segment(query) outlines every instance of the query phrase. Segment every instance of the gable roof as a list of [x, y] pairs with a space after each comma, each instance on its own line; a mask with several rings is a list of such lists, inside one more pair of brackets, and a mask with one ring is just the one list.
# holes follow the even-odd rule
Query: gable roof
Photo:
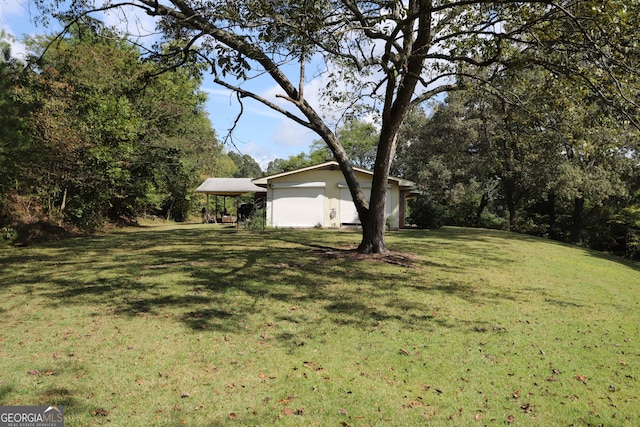
[[[301, 173], [309, 171], [327, 169], [332, 170], [336, 169], [341, 170], [337, 161], [329, 161], [324, 163], [312, 166], [302, 168], [290, 171], [259, 178], [253, 180], [253, 183], [257, 185], [267, 185], [270, 180]], [[411, 188], [415, 187], [415, 183], [405, 179], [389, 176], [388, 180], [397, 182], [400, 187], [406, 187]], [[353, 167], [354, 171], [373, 176], [373, 172], [368, 170], [356, 167]]]
[[251, 178], [207, 178], [196, 190], [196, 192], [218, 195], [229, 196], [239, 195], [247, 193], [265, 193], [267, 190], [254, 184]]

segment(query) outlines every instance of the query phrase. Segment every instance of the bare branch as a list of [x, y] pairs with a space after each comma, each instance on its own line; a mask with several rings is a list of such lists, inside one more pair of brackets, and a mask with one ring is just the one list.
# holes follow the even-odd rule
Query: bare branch
[[[299, 124], [313, 130], [313, 128], [310, 123], [293, 114], [274, 103], [252, 92], [243, 89], [237, 86], [232, 85], [218, 78], [214, 78], [215, 83], [233, 91], [237, 93], [240, 98], [249, 97], [263, 104], [271, 109], [280, 113]], [[299, 101], [289, 98], [286, 99], [296, 104]]]

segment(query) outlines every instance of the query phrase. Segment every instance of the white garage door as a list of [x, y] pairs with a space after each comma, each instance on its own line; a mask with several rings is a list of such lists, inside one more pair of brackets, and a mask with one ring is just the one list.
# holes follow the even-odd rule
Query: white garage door
[[271, 189], [273, 193], [271, 219], [271, 225], [278, 227], [307, 227], [324, 226], [325, 196], [325, 192], [324, 183], [312, 184], [307, 183], [303, 185], [277, 186]]
[[[350, 192], [348, 188], [343, 188], [341, 185], [340, 192], [340, 204], [339, 208], [340, 212], [340, 220], [341, 224], [359, 224], [361, 223]], [[390, 216], [392, 207], [391, 202], [391, 191], [387, 189], [386, 198], [386, 217]], [[361, 188], [367, 200], [370, 200], [371, 188]]]

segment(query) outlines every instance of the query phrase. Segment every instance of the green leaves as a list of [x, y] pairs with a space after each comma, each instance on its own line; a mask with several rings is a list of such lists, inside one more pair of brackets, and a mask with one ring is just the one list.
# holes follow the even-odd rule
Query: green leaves
[[[14, 123], [25, 123], [21, 138], [12, 138], [15, 147], [10, 154], [14, 170], [22, 172], [13, 179], [16, 190], [36, 204], [41, 219], [63, 222], [90, 231], [107, 221], [126, 222], [148, 210], [184, 219], [189, 211], [189, 193], [198, 179], [198, 171], [210, 173], [220, 166], [221, 148], [202, 106], [206, 98], [199, 90], [200, 78], [193, 68], [180, 69], [149, 78], [161, 70], [159, 65], [142, 61], [139, 50], [93, 21], [86, 23], [81, 20], [71, 28], [71, 35], [52, 44], [48, 38], [34, 38], [29, 42], [36, 56], [47, 47], [46, 53], [31, 65], [37, 72], [26, 73], [2, 94], [15, 99], [10, 116], [15, 117]], [[2, 158], [4, 143], [0, 130], [0, 163]], [[2, 79], [2, 86], [13, 79]], [[0, 96], [0, 109], [5, 98]]]

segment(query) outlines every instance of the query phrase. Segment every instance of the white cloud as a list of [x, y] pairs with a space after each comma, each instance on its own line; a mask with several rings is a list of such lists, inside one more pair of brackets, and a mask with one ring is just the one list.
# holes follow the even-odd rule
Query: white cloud
[[278, 124], [274, 130], [270, 138], [271, 142], [278, 146], [289, 147], [300, 147], [302, 151], [307, 148], [316, 135], [313, 131], [298, 124], [289, 119], [283, 119]]
[[9, 37], [4, 40], [8, 41], [11, 47], [11, 57], [16, 58], [20, 60], [25, 60], [27, 53], [27, 47], [17, 39], [10, 29], [5, 28], [6, 32], [7, 32]]
[[269, 162], [273, 161], [278, 157], [269, 146], [262, 144], [252, 142], [238, 147], [242, 154], [247, 154], [251, 156], [258, 163], [262, 170], [266, 170], [268, 166]]
[[5, 41], [9, 42], [11, 46], [11, 53], [13, 57], [21, 59], [25, 58], [27, 51], [26, 46], [19, 40], [26, 35], [35, 35], [29, 3], [27, 0], [0, 0], [0, 30], [4, 30], [5, 34]]

